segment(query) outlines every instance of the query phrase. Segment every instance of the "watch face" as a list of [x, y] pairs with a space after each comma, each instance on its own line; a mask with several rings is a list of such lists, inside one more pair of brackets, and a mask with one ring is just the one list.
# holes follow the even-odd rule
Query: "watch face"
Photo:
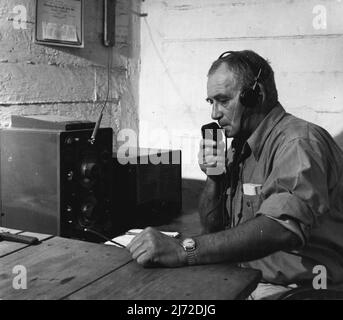
[[186, 250], [189, 249], [194, 249], [195, 247], [195, 241], [193, 239], [189, 238], [187, 240], [186, 238], [183, 242], [183, 245]]

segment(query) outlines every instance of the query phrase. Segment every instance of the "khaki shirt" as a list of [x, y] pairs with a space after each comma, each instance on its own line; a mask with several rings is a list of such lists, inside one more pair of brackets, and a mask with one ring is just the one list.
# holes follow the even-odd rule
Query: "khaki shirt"
[[[261, 259], [242, 264], [244, 266], [260, 269], [263, 273], [263, 277], [265, 281], [278, 284], [300, 283], [306, 281], [312, 281], [316, 274], [313, 269], [316, 265], [322, 265], [326, 267], [328, 280], [335, 283], [343, 281], [343, 152], [328, 133], [322, 128], [316, 125], [297, 118], [285, 112], [279, 103], [265, 118], [244, 145], [243, 150], [250, 149], [250, 155], [240, 164], [238, 184], [230, 207], [230, 196], [227, 201], [227, 212], [232, 212], [231, 223], [235, 225], [242, 223], [258, 215], [264, 215], [279, 222], [286, 228], [298, 235], [303, 244], [299, 249], [288, 252], [281, 251]], [[229, 151], [229, 159], [232, 158], [232, 147]]]

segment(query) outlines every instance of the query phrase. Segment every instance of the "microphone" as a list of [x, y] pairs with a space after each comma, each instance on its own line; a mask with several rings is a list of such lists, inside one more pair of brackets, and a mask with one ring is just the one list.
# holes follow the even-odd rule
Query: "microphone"
[[[212, 122], [202, 126], [201, 129], [202, 138], [205, 139], [212, 139], [218, 145], [220, 140], [221, 142], [223, 138], [223, 134], [222, 129], [216, 122]], [[225, 138], [224, 140], [225, 144], [225, 148], [224, 152], [225, 162], [224, 164], [226, 168], [227, 158], [227, 139]], [[215, 151], [215, 154], [217, 154], [217, 151]]]
[[84, 232], [88, 232], [96, 235], [100, 238], [101, 238], [118, 246], [122, 248], [126, 248], [125, 246], [120, 243], [117, 242], [111, 239], [99, 232], [89, 228], [84, 228], [83, 230]]
[[205, 139], [205, 138], [214, 140], [216, 143], [218, 140], [218, 136], [221, 141], [223, 136], [221, 129], [217, 123], [216, 122], [212, 122], [207, 124], [206, 124], [201, 127], [202, 138]]
[[[221, 141], [223, 137], [223, 133], [220, 126], [216, 122], [212, 122], [202, 126], [201, 129], [202, 138], [211, 139], [217, 143], [218, 143], [218, 136]], [[224, 201], [226, 196], [227, 186], [227, 179], [223, 179], [223, 185], [222, 190], [220, 193], [220, 197], [212, 209], [208, 212], [206, 214], [207, 217], [211, 215], [213, 211], [217, 210], [221, 207], [222, 212], [223, 226], [226, 227], [228, 223], [227, 224], [227, 219], [225, 207], [226, 201]], [[223, 175], [227, 175], [228, 173], [226, 166], [227, 160], [227, 140], [225, 136], [225, 151], [224, 158], [225, 156], [224, 165], [223, 169], [217, 166], [213, 168], [206, 168], [206, 174]]]

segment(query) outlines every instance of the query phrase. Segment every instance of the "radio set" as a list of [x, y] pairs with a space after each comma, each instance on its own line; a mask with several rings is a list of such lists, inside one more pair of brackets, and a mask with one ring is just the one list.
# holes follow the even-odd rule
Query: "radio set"
[[[118, 155], [112, 152], [113, 132], [111, 128], [100, 128], [92, 122], [82, 121], [72, 121], [68, 117], [48, 116], [12, 116], [12, 127], [0, 130], [0, 147], [1, 157], [0, 180], [1, 205], [0, 226], [4, 227], [96, 242], [104, 242], [103, 236], [111, 238], [128, 229], [154, 221], [162, 224], [181, 211], [181, 165], [141, 163], [123, 165], [118, 162]], [[138, 160], [143, 158], [142, 151], [138, 151]]]
[[1, 211], [0, 226], [68, 237], [74, 237], [87, 240], [93, 237], [84, 232], [85, 228], [97, 229], [104, 233], [108, 233], [113, 229], [112, 208], [112, 184], [111, 173], [112, 129], [108, 128], [99, 129], [96, 142], [92, 144], [90, 140], [94, 123], [86, 122], [68, 121], [60, 117], [43, 116], [31, 117], [12, 116], [12, 128], [1, 130], [0, 139], [1, 161]]

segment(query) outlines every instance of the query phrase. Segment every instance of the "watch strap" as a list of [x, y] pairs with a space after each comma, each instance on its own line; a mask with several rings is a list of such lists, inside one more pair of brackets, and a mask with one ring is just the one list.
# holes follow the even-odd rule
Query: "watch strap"
[[196, 247], [197, 247], [196, 243], [194, 239], [186, 239], [182, 242], [189, 240], [192, 240], [194, 243], [193, 247], [190, 247], [183, 243], [181, 243], [181, 244], [183, 248], [186, 253], [187, 263], [187, 265], [194, 265], [196, 262]]
[[195, 265], [196, 261], [196, 250], [195, 248], [191, 250], [188, 250], [186, 251], [187, 255], [187, 265]]

